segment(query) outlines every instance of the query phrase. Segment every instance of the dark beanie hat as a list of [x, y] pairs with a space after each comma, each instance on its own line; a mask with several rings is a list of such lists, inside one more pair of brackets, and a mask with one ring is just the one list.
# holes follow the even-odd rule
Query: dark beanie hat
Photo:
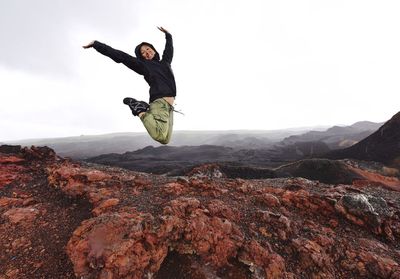
[[153, 59], [160, 60], [160, 59], [159, 55], [157, 51], [152, 44], [145, 42], [144, 42], [140, 43], [140, 44], [136, 46], [135, 51], [136, 57], [139, 59], [144, 59], [141, 54], [140, 49], [143, 45], [146, 45], [153, 49], [155, 51], [155, 55]]

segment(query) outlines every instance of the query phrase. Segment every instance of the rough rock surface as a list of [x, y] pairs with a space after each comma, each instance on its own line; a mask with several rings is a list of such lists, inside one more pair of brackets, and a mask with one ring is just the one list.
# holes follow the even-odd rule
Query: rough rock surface
[[41, 148], [21, 149], [20, 147], [0, 146], [0, 278], [75, 278], [72, 263], [65, 251], [65, 247], [75, 229], [79, 226], [80, 222], [91, 217], [91, 205], [84, 198], [74, 199], [64, 193], [49, 186], [47, 179], [46, 167], [61, 162], [61, 159], [56, 157], [53, 151], [47, 148]]
[[400, 278], [400, 192], [366, 183], [358, 185], [329, 185], [301, 178], [281, 178], [258, 180], [228, 179], [209, 166], [201, 167], [184, 176], [172, 177], [152, 175], [115, 168], [74, 162], [60, 158], [47, 148], [27, 148], [0, 154], [0, 278], [129, 278], [363, 278]]

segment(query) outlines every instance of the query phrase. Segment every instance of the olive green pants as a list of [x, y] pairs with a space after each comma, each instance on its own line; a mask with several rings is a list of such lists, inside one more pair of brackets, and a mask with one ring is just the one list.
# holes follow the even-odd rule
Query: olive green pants
[[150, 106], [149, 110], [140, 117], [141, 121], [151, 137], [162, 144], [166, 144], [170, 141], [172, 133], [173, 121], [173, 108], [164, 98], [159, 98], [152, 102]]

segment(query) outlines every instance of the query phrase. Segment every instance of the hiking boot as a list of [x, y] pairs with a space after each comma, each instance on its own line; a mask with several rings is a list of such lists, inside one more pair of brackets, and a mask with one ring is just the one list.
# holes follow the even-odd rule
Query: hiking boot
[[143, 101], [137, 101], [136, 99], [128, 97], [125, 97], [123, 101], [124, 104], [128, 105], [131, 110], [133, 115], [137, 117], [140, 113], [145, 112], [149, 109], [150, 105]]

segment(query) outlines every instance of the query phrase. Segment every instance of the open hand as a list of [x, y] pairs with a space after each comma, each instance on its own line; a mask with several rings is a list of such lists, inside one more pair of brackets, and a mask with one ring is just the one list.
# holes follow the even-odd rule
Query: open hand
[[88, 44], [82, 47], [85, 49], [90, 48], [93, 46], [93, 45], [95, 41], [94, 40], [92, 41]]
[[164, 33], [169, 33], [167, 30], [162, 27], [157, 27], [158, 29]]

